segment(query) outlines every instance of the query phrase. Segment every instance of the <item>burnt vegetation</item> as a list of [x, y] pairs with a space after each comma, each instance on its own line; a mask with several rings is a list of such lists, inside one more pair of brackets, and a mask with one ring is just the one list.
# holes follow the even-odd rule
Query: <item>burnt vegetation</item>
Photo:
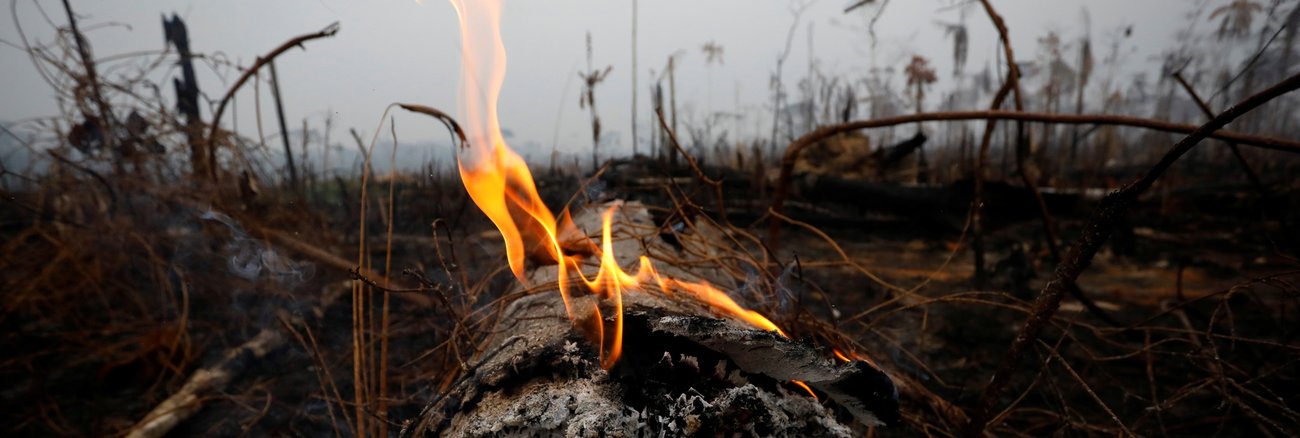
[[[1129, 79], [1114, 75], [1128, 31], [1045, 33], [1034, 47], [1012, 47], [1008, 28], [990, 0], [934, 3], [968, 10], [963, 20], [990, 20], [999, 32], [999, 63], [971, 73], [967, 22], [932, 23], [953, 42], [952, 53], [919, 53], [862, 77], [832, 77], [813, 64], [790, 90], [781, 78], [800, 73], [785, 64], [809, 2], [794, 1], [786, 45], [777, 54], [762, 138], [738, 138], [739, 113], [678, 114], [676, 54], [643, 87], [643, 155], [611, 156], [595, 104], [612, 69], [588, 46], [579, 106], [591, 116], [592, 150], [532, 166], [543, 198], [558, 212], [625, 198], [644, 203], [656, 226], [646, 232], [737, 285], [729, 295], [772, 320], [798, 341], [873, 358], [899, 389], [900, 418], [889, 428], [867, 428], [825, 396], [817, 400], [858, 435], [940, 436], [1147, 435], [1296, 436], [1300, 429], [1300, 139], [1299, 1], [1202, 1], [1189, 15], [1212, 26], [1165, 54], [1162, 69]], [[470, 147], [456, 120], [432, 106], [396, 103], [376, 117], [386, 122], [378, 132], [341, 134], [331, 119], [304, 120], [295, 132], [285, 118], [273, 65], [306, 55], [341, 31], [338, 23], [288, 39], [247, 64], [189, 49], [189, 41], [219, 36], [189, 34], [176, 16], [163, 19], [165, 43], [151, 51], [114, 56], [93, 53], [94, 33], [65, 0], [43, 23], [17, 23], [20, 41], [4, 41], [24, 52], [56, 95], [60, 114], [0, 124], [0, 264], [0, 431], [12, 436], [394, 435], [474, 377], [470, 369], [490, 354], [506, 306], [531, 292], [516, 288], [493, 224], [476, 210], [449, 160], [398, 167], [399, 130], [388, 112], [414, 111], [446, 126], [455, 148]], [[694, 352], [690, 371], [714, 382], [694, 389], [657, 350], [636, 350], [610, 371], [621, 385], [648, 378], [661, 386], [627, 394], [637, 407], [682, 391], [726, 392], [709, 371], [726, 359], [693, 343], [647, 331], [636, 336]], [[889, 0], [853, 2], [844, 12], [871, 23], [889, 13]], [[225, 113], [274, 109], [278, 125], [236, 126]], [[723, 70], [724, 48], [710, 40], [697, 60]], [[1240, 63], [1224, 63], [1204, 47], [1229, 47], [1250, 52]], [[563, 375], [600, 373], [595, 367], [567, 369], [557, 360], [532, 366]], [[53, 26], [57, 38], [39, 42], [26, 36], [33, 26]], [[755, 378], [772, 391], [799, 392], [781, 379]], [[936, 71], [927, 57], [952, 56], [954, 71]], [[195, 69], [216, 71], [225, 83], [197, 83]], [[699, 433], [724, 435], [727, 422], [716, 419]], [[951, 91], [931, 86], [948, 74], [962, 85]], [[691, 242], [704, 233], [720, 244], [705, 251]], [[762, 417], [763, 432], [785, 430]], [[661, 265], [687, 262], [658, 254]]]

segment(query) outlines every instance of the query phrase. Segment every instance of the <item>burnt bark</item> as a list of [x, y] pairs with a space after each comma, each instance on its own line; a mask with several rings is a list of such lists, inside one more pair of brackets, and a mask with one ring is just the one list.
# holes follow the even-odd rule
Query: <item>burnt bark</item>
[[[823, 436], [827, 437], [852, 436], [851, 429], [836, 418], [835, 413], [799, 389], [760, 372], [750, 372], [726, 355], [657, 324], [692, 330], [701, 325], [732, 332], [734, 336], [767, 338], [766, 334], [738, 327], [730, 321], [677, 314], [682, 309], [664, 310], [673, 304], [641, 294], [640, 301], [626, 309], [625, 340], [629, 347], [614, 368], [603, 370], [587, 334], [569, 322], [557, 292], [531, 295], [512, 304], [497, 329], [501, 334], [471, 370], [431, 404], [403, 432], [403, 436], [585, 436], [591, 433], [614, 436], [702, 435]], [[838, 376], [827, 360], [825, 370], [801, 370], [806, 373]], [[854, 379], [839, 384], [853, 389]], [[777, 371], [799, 372], [799, 366]], [[774, 352], [775, 344], [766, 344]]]
[[[611, 301], [576, 291], [568, 306], [575, 310], [576, 320], [570, 321], [564, 301], [554, 287], [557, 271], [551, 266], [530, 271], [531, 294], [512, 302], [502, 314], [488, 339], [466, 371], [404, 428], [402, 436], [619, 436], [745, 435], [754, 436], [854, 436], [854, 421], [871, 426], [898, 423], [898, 393], [890, 378], [873, 364], [863, 361], [839, 362], [817, 347], [731, 319], [685, 293], [666, 294], [653, 284], [627, 290], [622, 296], [622, 357], [607, 369], [600, 367], [600, 326], [608, 333], [618, 314]], [[653, 238], [637, 237], [635, 230], [655, 229], [644, 207], [627, 203], [616, 214], [614, 252], [623, 267], [633, 266], [640, 254], [662, 255], [668, 250], [685, 257], [680, 249]], [[704, 278], [724, 290], [732, 286], [716, 272], [690, 264], [657, 264], [657, 270], [669, 277], [692, 281]], [[592, 231], [591, 215], [578, 214], [576, 227]], [[804, 382], [821, 397], [829, 397], [832, 403], [823, 403], [793, 381]], [[597, 320], [591, 309], [599, 309], [604, 320]], [[686, 238], [685, 247], [699, 244]]]
[[172, 80], [177, 98], [177, 109], [185, 118], [186, 134], [190, 150], [191, 174], [195, 176], [202, 175], [207, 168], [207, 155], [204, 149], [205, 144], [202, 131], [203, 127], [198, 100], [200, 92], [196, 77], [189, 43], [187, 26], [179, 16], [173, 14], [171, 18], [163, 17], [164, 38], [167, 43], [175, 46], [179, 57], [178, 63], [181, 68], [182, 78]]

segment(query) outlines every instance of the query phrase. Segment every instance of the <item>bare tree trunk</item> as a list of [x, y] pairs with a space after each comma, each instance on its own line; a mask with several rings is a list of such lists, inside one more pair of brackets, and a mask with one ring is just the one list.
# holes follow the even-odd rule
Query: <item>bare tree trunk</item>
[[[677, 111], [675, 87], [675, 58], [670, 56], [668, 65], [670, 104], [672, 110], [671, 117], [671, 122], [672, 132], [677, 132]], [[669, 163], [671, 167], [676, 167], [677, 163], [677, 154], [674, 148], [665, 147], [669, 157]]]
[[290, 187], [296, 189], [299, 183], [288, 133], [278, 78], [274, 61], [268, 62], [271, 75], [272, 89], [273, 95], [275, 102], [278, 120], [281, 132], [289, 177]]
[[179, 55], [182, 78], [173, 80], [178, 110], [186, 117], [186, 135], [190, 150], [191, 174], [197, 176], [207, 170], [207, 158], [198, 103], [199, 89], [192, 60], [189, 44], [187, 27], [180, 17], [174, 14], [170, 19], [163, 17], [165, 40], [175, 46]]
[[639, 139], [637, 135], [637, 112], [638, 108], [637, 101], [638, 92], [637, 48], [638, 3], [637, 0], [632, 0], [632, 28], [631, 32], [632, 46], [631, 51], [632, 61], [631, 65], [632, 75], [631, 127], [632, 139], [632, 153], [634, 157], [639, 153], [638, 149]]

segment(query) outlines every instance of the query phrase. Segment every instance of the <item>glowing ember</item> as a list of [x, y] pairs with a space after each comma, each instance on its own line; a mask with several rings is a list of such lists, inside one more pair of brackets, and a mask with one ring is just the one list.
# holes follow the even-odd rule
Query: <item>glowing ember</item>
[[775, 324], [757, 312], [743, 308], [723, 292], [706, 283], [682, 281], [661, 276], [647, 257], [642, 256], [635, 276], [626, 272], [617, 263], [612, 244], [611, 229], [614, 207], [607, 210], [603, 217], [599, 270], [594, 278], [587, 278], [580, 270], [583, 253], [568, 250], [574, 240], [587, 241], [573, 225], [566, 210], [558, 220], [540, 199], [530, 172], [524, 160], [507, 146], [499, 128], [496, 106], [506, 67], [505, 49], [499, 32], [501, 0], [450, 0], [459, 15], [462, 39], [461, 104], [462, 119], [467, 122], [469, 139], [475, 146], [461, 154], [458, 164], [461, 177], [471, 198], [502, 233], [510, 269], [527, 287], [525, 261], [558, 265], [558, 287], [571, 320], [576, 320], [568, 278], [572, 269], [588, 292], [612, 303], [614, 323], [606, 329], [598, 307], [590, 306], [600, 344], [602, 367], [609, 368], [616, 362], [622, 351], [622, 297], [624, 292], [651, 290], [643, 285], [654, 285], [665, 294], [685, 293], [719, 313], [736, 318], [761, 329], [785, 335]]

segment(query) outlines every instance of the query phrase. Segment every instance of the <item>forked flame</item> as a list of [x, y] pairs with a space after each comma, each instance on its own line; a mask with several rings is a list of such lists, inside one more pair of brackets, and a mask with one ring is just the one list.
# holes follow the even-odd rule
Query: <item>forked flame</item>
[[501, 0], [450, 0], [457, 12], [461, 25], [462, 57], [460, 108], [473, 147], [460, 153], [458, 164], [461, 177], [471, 198], [501, 232], [510, 268], [519, 280], [529, 287], [524, 265], [529, 260], [558, 264], [558, 286], [570, 319], [576, 321], [580, 316], [574, 307], [568, 277], [575, 272], [585, 290], [612, 304], [614, 321], [607, 329], [598, 306], [591, 306], [590, 313], [600, 343], [601, 365], [608, 370], [622, 353], [622, 300], [624, 292], [649, 291], [651, 284], [668, 296], [683, 293], [721, 314], [736, 318], [763, 330], [786, 334], [762, 314], [740, 306], [725, 293], [706, 283], [681, 281], [659, 275], [648, 257], [642, 256], [635, 276], [625, 271], [617, 263], [612, 242], [613, 206], [603, 214], [599, 269], [594, 278], [587, 278], [580, 269], [584, 255], [565, 250], [575, 238], [586, 240], [574, 227], [566, 211], [557, 219], [541, 200], [526, 162], [507, 146], [499, 128], [496, 106], [506, 67], [505, 51], [500, 34]]

